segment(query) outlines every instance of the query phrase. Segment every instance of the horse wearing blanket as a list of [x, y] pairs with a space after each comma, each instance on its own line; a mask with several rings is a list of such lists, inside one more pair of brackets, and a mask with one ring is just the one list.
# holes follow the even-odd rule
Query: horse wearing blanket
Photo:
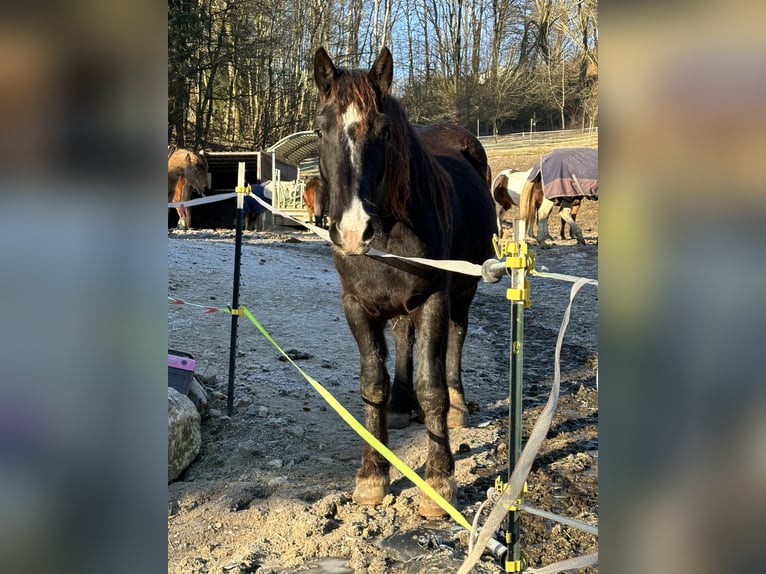
[[[383, 443], [387, 443], [387, 404], [409, 418], [410, 395], [415, 394], [423, 412], [429, 441], [424, 479], [447, 500], [455, 501], [454, 461], [449, 443], [448, 428], [465, 425], [467, 416], [461, 373], [461, 356], [468, 323], [468, 310], [477, 288], [478, 278], [440, 270], [411, 262], [365, 254], [372, 248], [403, 256], [437, 259], [461, 259], [480, 264], [493, 255], [491, 239], [496, 229], [494, 210], [488, 188], [490, 172], [483, 146], [468, 132], [459, 127], [440, 125], [423, 128], [412, 126], [398, 101], [389, 93], [393, 74], [392, 54], [384, 47], [369, 71], [337, 68], [322, 47], [314, 55], [314, 75], [320, 97], [315, 126], [319, 139], [320, 174], [328, 187], [333, 258], [341, 281], [343, 310], [360, 352], [360, 385], [367, 429]], [[380, 504], [390, 489], [389, 462], [365, 443], [353, 498], [359, 504]], [[397, 368], [393, 387], [386, 369], [387, 346], [384, 329], [390, 320], [397, 353]], [[425, 517], [443, 516], [443, 509], [423, 495], [418, 510]], [[411, 349], [414, 342], [416, 365], [413, 394], [408, 374], [412, 367]]]
[[537, 242], [543, 248], [551, 247], [544, 241], [548, 234], [548, 218], [554, 205], [560, 205], [560, 216], [569, 225], [579, 244], [586, 244], [581, 230], [571, 215], [572, 208], [584, 198], [598, 200], [598, 151], [590, 148], [563, 148], [549, 153], [542, 157], [531, 170], [521, 193], [520, 204], [520, 218], [527, 220], [527, 226], [530, 230], [536, 217], [538, 219]]

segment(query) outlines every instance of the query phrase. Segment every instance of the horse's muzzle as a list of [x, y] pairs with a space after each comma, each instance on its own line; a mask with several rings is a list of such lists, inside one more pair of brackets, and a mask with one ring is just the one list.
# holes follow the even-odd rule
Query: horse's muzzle
[[362, 255], [368, 252], [371, 247], [370, 243], [374, 235], [374, 229], [368, 221], [361, 235], [355, 230], [343, 230], [336, 222], [332, 222], [329, 231], [330, 238], [333, 244], [345, 255]]

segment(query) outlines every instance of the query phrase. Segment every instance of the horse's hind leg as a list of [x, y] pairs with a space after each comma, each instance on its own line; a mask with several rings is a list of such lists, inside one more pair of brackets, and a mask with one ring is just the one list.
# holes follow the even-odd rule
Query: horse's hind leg
[[462, 351], [468, 327], [468, 313], [471, 302], [475, 294], [477, 287], [475, 283], [466, 293], [459, 296], [452, 294], [451, 303], [451, 311], [446, 359], [446, 374], [449, 398], [449, 409], [447, 417], [447, 426], [451, 429], [467, 426], [468, 410], [465, 400], [464, 388], [462, 382]]
[[[450, 449], [446, 418], [449, 405], [445, 369], [446, 340], [449, 327], [449, 313], [447, 293], [438, 292], [431, 295], [428, 299], [413, 315], [417, 332], [417, 363], [415, 385], [418, 401], [424, 414], [424, 421], [428, 435], [428, 454], [425, 472], [425, 478], [429, 485], [448, 501], [455, 501], [457, 489], [454, 477], [454, 459]], [[446, 514], [444, 510], [424, 494], [422, 494], [418, 513], [425, 517], [434, 518]]]
[[573, 216], [571, 214], [571, 204], [563, 204], [560, 213], [561, 217], [570, 227], [570, 231], [576, 238], [578, 243], [585, 244], [581, 229], [580, 228], [575, 221]]
[[395, 347], [395, 371], [388, 411], [388, 422], [389, 428], [404, 428], [410, 424], [412, 411], [418, 409], [418, 404], [413, 385], [413, 348], [415, 340], [415, 332], [413, 323], [408, 316], [401, 316], [391, 320], [390, 327]]
[[[571, 208], [570, 215], [572, 220], [576, 222], [576, 217], [580, 207], [581, 203], [581, 199], [577, 198], [571, 203]], [[566, 229], [568, 224], [562, 215], [560, 218], [561, 224], [560, 236], [561, 240], [566, 239]], [[571, 225], [569, 228], [570, 231], [569, 236], [571, 240], [576, 237], [573, 231]]]
[[[565, 220], [561, 214], [561, 209], [559, 213], [560, 229], [560, 237], [561, 241], [566, 239], [566, 234], [567, 224]], [[570, 237], [572, 236], [571, 229], [570, 230]], [[571, 219], [574, 219], [573, 215]]]
[[[388, 402], [390, 381], [385, 365], [387, 354], [386, 340], [384, 334], [385, 322], [372, 320], [355, 297], [348, 295], [343, 295], [343, 306], [349, 326], [358, 344], [360, 356], [360, 387], [365, 413], [365, 425], [368, 431], [384, 444], [387, 444], [386, 407]], [[388, 493], [390, 487], [389, 462], [366, 442], [362, 450], [361, 465], [356, 476], [356, 484], [352, 499], [358, 503], [366, 505], [379, 504]]]

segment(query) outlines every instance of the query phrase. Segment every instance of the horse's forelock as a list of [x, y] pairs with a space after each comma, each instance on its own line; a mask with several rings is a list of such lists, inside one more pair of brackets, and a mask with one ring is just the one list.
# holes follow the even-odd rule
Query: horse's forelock
[[373, 111], [377, 109], [377, 95], [374, 87], [362, 70], [340, 70], [340, 74], [332, 86], [329, 97], [336, 103], [337, 122], [341, 122], [343, 113], [352, 105], [356, 106], [360, 116], [359, 129], [362, 134], [367, 132], [368, 124], [368, 119]]

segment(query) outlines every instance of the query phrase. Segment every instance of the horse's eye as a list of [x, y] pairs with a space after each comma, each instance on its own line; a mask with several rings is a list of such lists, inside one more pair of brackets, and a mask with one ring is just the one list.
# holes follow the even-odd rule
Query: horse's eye
[[381, 139], [385, 139], [389, 136], [390, 132], [390, 122], [388, 118], [385, 114], [379, 114], [375, 119], [373, 123], [374, 129], [375, 134]]

